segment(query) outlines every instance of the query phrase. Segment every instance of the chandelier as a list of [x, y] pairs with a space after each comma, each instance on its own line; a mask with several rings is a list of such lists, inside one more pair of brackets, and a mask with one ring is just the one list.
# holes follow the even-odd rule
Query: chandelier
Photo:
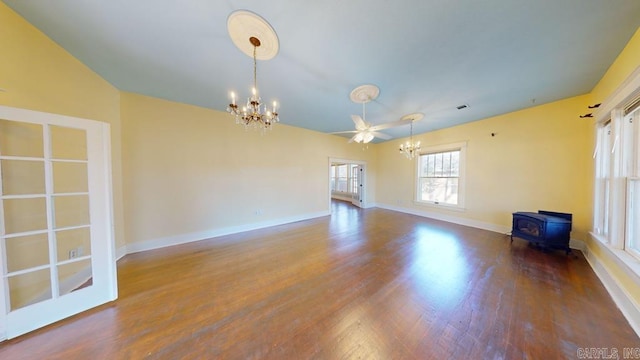
[[[271, 108], [263, 104], [257, 85], [257, 59], [266, 60], [275, 56], [278, 50], [278, 40], [274, 30], [265, 20], [256, 14], [245, 10], [239, 10], [229, 16], [227, 25], [230, 36], [237, 47], [246, 54], [253, 57], [253, 85], [250, 96], [241, 108], [236, 102], [236, 95], [233, 91], [230, 93], [231, 101], [226, 110], [235, 117], [236, 124], [241, 124], [247, 129], [255, 129], [263, 132], [271, 129], [273, 125], [279, 121], [277, 109], [277, 102], [273, 100]], [[266, 48], [258, 55], [258, 49], [263, 43], [260, 38], [266, 39]], [[249, 40], [247, 45], [246, 38]]]
[[421, 149], [420, 145], [420, 141], [413, 143], [413, 119], [410, 124], [410, 140], [399, 146], [399, 152], [404, 155], [409, 159], [413, 159], [420, 150]]

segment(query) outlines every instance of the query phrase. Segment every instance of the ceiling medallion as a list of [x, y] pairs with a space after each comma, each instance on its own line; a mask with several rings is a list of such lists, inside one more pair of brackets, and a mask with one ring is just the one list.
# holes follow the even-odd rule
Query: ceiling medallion
[[352, 90], [350, 94], [350, 100], [356, 103], [361, 103], [363, 104], [371, 101], [376, 99], [379, 95], [380, 91], [378, 87], [374, 85], [369, 84], [365, 84], [357, 87]]
[[279, 122], [277, 110], [277, 102], [273, 101], [271, 110], [262, 102], [257, 84], [257, 59], [264, 60], [272, 59], [278, 53], [279, 43], [277, 35], [272, 27], [260, 16], [252, 12], [244, 10], [239, 10], [234, 12], [228, 17], [227, 26], [229, 34], [236, 47], [249, 56], [253, 58], [253, 87], [245, 105], [240, 109], [236, 102], [236, 95], [233, 91], [230, 93], [231, 101], [227, 108], [228, 112], [235, 116], [236, 123], [244, 125], [246, 129], [250, 128], [263, 131], [271, 129], [275, 122]]

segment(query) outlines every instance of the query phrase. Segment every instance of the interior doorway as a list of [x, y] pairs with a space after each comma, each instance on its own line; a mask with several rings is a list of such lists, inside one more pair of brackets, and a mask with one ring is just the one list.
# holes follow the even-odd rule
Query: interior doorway
[[333, 200], [338, 200], [350, 202], [355, 206], [362, 208], [367, 208], [366, 185], [366, 162], [353, 160], [330, 158], [329, 167], [329, 182], [330, 186], [329, 193], [329, 204]]

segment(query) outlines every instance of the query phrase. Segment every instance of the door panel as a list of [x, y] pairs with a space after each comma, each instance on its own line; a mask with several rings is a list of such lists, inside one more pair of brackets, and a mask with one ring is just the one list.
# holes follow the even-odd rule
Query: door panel
[[3, 200], [4, 220], [4, 224], [5, 234], [10, 235], [27, 232], [47, 229], [47, 209], [45, 197], [35, 197], [33, 198], [12, 198]]
[[44, 161], [3, 160], [0, 160], [0, 166], [2, 169], [2, 194], [7, 195], [44, 194], [45, 194], [45, 183], [44, 178], [45, 174]]
[[90, 257], [85, 259], [81, 260], [59, 265], [57, 270], [58, 276], [58, 291], [60, 296], [62, 296], [76, 290], [82, 289], [85, 283], [89, 282], [87, 286], [93, 286], [90, 282], [92, 270]]
[[46, 268], [12, 276], [8, 279], [10, 291], [10, 310], [13, 311], [40, 301], [51, 299], [52, 295], [51, 288], [50, 268]]
[[45, 232], [40, 234], [14, 237], [5, 239], [5, 245], [7, 260], [7, 268], [8, 272], [16, 272], [49, 264], [48, 237]]
[[2, 281], [0, 296], [0, 338], [11, 338], [116, 298], [115, 252], [112, 231], [112, 217], [109, 148], [109, 125], [99, 122], [0, 106], [0, 220], [0, 237]]
[[56, 231], [55, 233], [57, 248], [57, 259], [65, 259], [69, 258], [69, 249], [76, 249], [76, 256], [90, 256], [91, 254], [90, 227], [85, 227]]
[[356, 188], [353, 195], [352, 204], [361, 207], [365, 207], [364, 200], [364, 165], [354, 165], [353, 168], [354, 176], [356, 184], [355, 186]]
[[16, 156], [42, 158], [44, 156], [43, 137], [43, 126], [39, 124], [20, 122], [5, 120], [0, 118], [0, 153], [4, 156]]
[[52, 162], [53, 168], [53, 190], [55, 194], [66, 193], [88, 193], [87, 163], [63, 162], [55, 161]]
[[55, 225], [55, 229], [78, 226], [88, 225], [90, 216], [89, 211], [89, 195], [71, 195], [69, 196], [54, 196], [53, 199], [54, 203]]
[[87, 153], [86, 134], [84, 130], [58, 126], [50, 126], [52, 150], [51, 158], [56, 159], [81, 160], [87, 160]]

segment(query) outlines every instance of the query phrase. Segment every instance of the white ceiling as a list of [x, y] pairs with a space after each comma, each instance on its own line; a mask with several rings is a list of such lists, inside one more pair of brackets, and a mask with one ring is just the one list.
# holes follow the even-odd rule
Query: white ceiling
[[[367, 105], [367, 121], [376, 124], [397, 120], [405, 114], [423, 112], [426, 118], [415, 124], [414, 133], [422, 133], [521, 109], [535, 105], [587, 93], [593, 88], [640, 25], [640, 0], [333, 0], [311, 1], [281, 0], [259, 1], [205, 0], [1, 0], [119, 89], [224, 111], [229, 101], [229, 90], [235, 90], [243, 98], [248, 95], [252, 80], [252, 60], [234, 46], [227, 32], [226, 19], [234, 10], [247, 9], [264, 17], [277, 32], [280, 42], [280, 52], [270, 61], [258, 61], [258, 81], [263, 100], [279, 100], [281, 123], [324, 132], [352, 130], [351, 114], [361, 114], [361, 106], [350, 101], [349, 92], [361, 84], [376, 84], [380, 89], [380, 97]], [[408, 126], [383, 131], [396, 138], [408, 136]], [[455, 110], [460, 104], [469, 104], [469, 109]]]

